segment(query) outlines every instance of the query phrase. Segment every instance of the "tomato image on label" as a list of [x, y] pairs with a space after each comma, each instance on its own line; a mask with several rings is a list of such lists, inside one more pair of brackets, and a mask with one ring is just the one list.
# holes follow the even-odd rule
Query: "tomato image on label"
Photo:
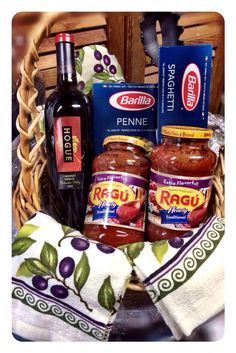
[[[90, 224], [90, 223], [115, 225], [119, 224], [120, 227], [132, 228], [142, 230], [144, 229], [145, 208], [146, 200], [146, 188], [147, 182], [145, 179], [132, 176], [126, 173], [116, 173], [108, 172], [106, 173], [98, 173], [93, 175], [94, 181], [91, 187], [86, 215], [85, 224]], [[112, 180], [114, 179], [119, 180], [119, 181]]]
[[189, 223], [190, 227], [195, 227], [197, 226], [206, 218], [207, 214], [207, 203], [205, 202], [198, 207], [194, 209], [188, 214], [187, 219]]
[[[149, 190], [148, 211], [148, 220], [154, 224], [159, 225], [163, 225], [164, 228], [169, 229], [179, 229], [194, 228], [204, 221], [207, 216], [207, 208], [211, 193], [211, 177], [201, 178], [176, 177], [175, 175], [169, 175], [156, 172], [152, 170], [151, 174]], [[188, 187], [187, 185], [191, 185], [193, 187]]]
[[140, 201], [140, 200], [136, 201], [132, 201], [125, 203], [117, 208], [116, 213], [118, 217], [121, 221], [123, 223], [131, 222], [140, 212], [140, 211], [142, 205]]

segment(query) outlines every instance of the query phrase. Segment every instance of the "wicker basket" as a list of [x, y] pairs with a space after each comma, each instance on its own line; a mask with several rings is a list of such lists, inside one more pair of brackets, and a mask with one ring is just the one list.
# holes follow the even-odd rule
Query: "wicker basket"
[[[21, 84], [17, 93], [17, 98], [19, 102], [19, 114], [17, 118], [16, 125], [20, 136], [20, 140], [17, 151], [17, 155], [21, 165], [21, 169], [17, 183], [13, 195], [13, 204], [14, 220], [17, 230], [28, 220], [30, 216], [41, 209], [41, 189], [42, 177], [46, 164], [46, 159], [43, 144], [45, 135], [40, 132], [39, 123], [40, 115], [37, 110], [35, 100], [37, 96], [37, 91], [34, 85], [34, 79], [38, 71], [37, 63], [39, 59], [38, 50], [43, 39], [50, 35], [50, 31], [52, 26], [64, 13], [44, 13], [31, 40], [26, 54], [21, 65], [21, 73], [22, 77]], [[212, 208], [214, 214], [224, 217], [224, 152], [222, 148], [213, 181]], [[34, 142], [34, 147], [30, 149], [30, 143]], [[28, 121], [29, 115], [31, 121], [29, 125]]]

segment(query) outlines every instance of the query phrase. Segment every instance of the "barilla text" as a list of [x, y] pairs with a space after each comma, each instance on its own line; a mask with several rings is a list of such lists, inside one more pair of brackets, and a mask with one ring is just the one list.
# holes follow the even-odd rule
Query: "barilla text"
[[143, 137], [155, 143], [156, 143], [156, 135], [157, 123], [156, 119], [157, 113], [157, 84], [151, 84], [111, 83], [107, 84], [95, 83], [93, 85], [93, 120], [94, 142], [94, 150], [95, 154], [102, 152], [103, 149], [102, 144], [105, 137], [112, 135], [121, 135], [138, 136]]
[[159, 54], [159, 76], [158, 80], [159, 84], [158, 94], [159, 108], [157, 114], [157, 142], [161, 143], [162, 138], [161, 133], [161, 127], [164, 125], [183, 125], [203, 127], [207, 127], [208, 121], [208, 110], [210, 82], [210, 78], [212, 55], [212, 45], [208, 44], [198, 45], [160, 47]]

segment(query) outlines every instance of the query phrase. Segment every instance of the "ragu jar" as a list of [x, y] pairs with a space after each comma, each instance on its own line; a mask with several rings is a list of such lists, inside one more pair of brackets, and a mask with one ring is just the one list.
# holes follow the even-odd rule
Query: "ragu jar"
[[140, 138], [121, 135], [114, 135], [106, 138], [103, 143], [105, 150], [94, 159], [92, 167], [92, 180], [91, 182], [84, 228], [83, 231], [87, 237], [115, 247], [129, 243], [140, 242], [144, 240], [146, 205], [149, 171], [150, 168], [148, 159], [145, 156], [147, 152], [147, 144]]
[[208, 215], [208, 205], [211, 192], [213, 175], [217, 159], [216, 155], [208, 146], [208, 141], [214, 133], [210, 130], [201, 128], [184, 126], [163, 126], [162, 129], [163, 140], [162, 144], [158, 145], [153, 149], [151, 157], [151, 166], [148, 205], [148, 219], [146, 233], [149, 241], [153, 241], [178, 237], [191, 230], [200, 226], [206, 219]]

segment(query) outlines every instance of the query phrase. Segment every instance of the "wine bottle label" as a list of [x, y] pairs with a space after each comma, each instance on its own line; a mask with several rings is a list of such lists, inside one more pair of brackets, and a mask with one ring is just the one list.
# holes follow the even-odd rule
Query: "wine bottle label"
[[60, 173], [65, 173], [78, 172], [82, 171], [81, 150], [81, 122], [79, 116], [66, 116], [54, 118], [53, 131], [54, 129], [54, 140], [56, 160], [57, 172]]
[[58, 188], [59, 190], [78, 189], [83, 189], [83, 174], [81, 173], [75, 172], [73, 173], [62, 173], [58, 174]]

